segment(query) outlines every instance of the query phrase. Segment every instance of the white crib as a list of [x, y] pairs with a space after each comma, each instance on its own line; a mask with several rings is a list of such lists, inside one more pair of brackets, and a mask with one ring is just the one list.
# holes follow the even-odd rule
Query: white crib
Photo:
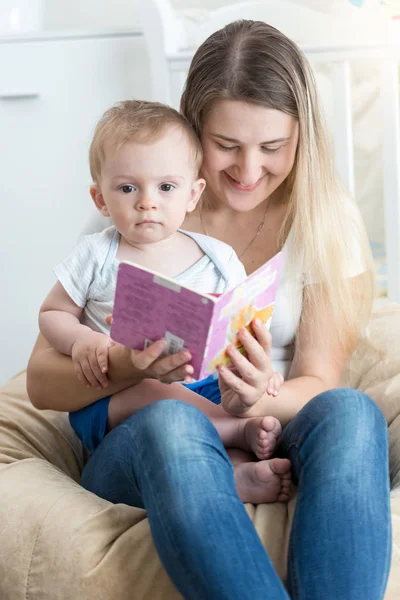
[[382, 132], [382, 151], [379, 159], [382, 163], [383, 174], [384, 224], [389, 299], [400, 302], [400, 111], [399, 91], [400, 29], [396, 30], [383, 7], [370, 10], [356, 8], [346, 0], [339, 0], [334, 13], [327, 14], [284, 0], [251, 1], [233, 4], [216, 10], [204, 11], [200, 10], [183, 13], [175, 10], [169, 0], [145, 0], [140, 6], [141, 19], [149, 57], [153, 99], [169, 103], [178, 108], [181, 93], [192, 56], [199, 44], [214, 31], [234, 20], [244, 18], [263, 20], [278, 28], [298, 43], [316, 70], [320, 64], [329, 69], [332, 83], [329, 94], [321, 94], [326, 110], [334, 144], [337, 168], [352, 195], [357, 199], [357, 189], [355, 189], [352, 103], [352, 66], [361, 60], [379, 61]]

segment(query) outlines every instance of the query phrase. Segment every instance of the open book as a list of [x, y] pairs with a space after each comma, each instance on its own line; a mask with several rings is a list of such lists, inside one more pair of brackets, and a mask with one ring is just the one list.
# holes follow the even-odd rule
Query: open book
[[119, 266], [114, 305], [112, 326], [110, 335], [113, 340], [133, 349], [145, 349], [154, 341], [164, 338], [168, 343], [166, 354], [176, 353], [185, 347], [192, 353], [193, 379], [201, 379], [215, 372], [218, 365], [230, 363], [225, 350], [230, 343], [241, 349], [236, 335], [242, 327], [247, 327], [251, 332], [251, 321], [257, 318], [269, 326], [274, 306], [282, 260], [281, 251], [233, 289], [219, 296], [199, 292], [179, 284], [174, 280], [130, 262], [121, 262]]

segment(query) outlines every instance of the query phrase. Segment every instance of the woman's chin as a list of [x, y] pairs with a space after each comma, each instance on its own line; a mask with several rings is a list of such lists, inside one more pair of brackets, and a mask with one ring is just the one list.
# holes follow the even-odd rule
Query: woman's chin
[[240, 193], [236, 193], [231, 190], [224, 187], [219, 195], [219, 200], [232, 209], [239, 212], [246, 212], [255, 208], [263, 202], [268, 197], [258, 190], [244, 194]]

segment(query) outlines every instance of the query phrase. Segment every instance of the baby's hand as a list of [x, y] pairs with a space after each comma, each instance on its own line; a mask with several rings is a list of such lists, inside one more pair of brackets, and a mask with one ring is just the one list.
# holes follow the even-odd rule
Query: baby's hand
[[274, 397], [278, 396], [281, 387], [284, 382], [284, 379], [282, 375], [278, 372], [274, 372], [269, 380], [268, 385], [266, 390], [267, 394]]
[[79, 381], [88, 387], [107, 387], [108, 383], [108, 379], [106, 374], [108, 370], [108, 351], [115, 343], [106, 335], [98, 332], [88, 331], [73, 344], [71, 353], [77, 377]]

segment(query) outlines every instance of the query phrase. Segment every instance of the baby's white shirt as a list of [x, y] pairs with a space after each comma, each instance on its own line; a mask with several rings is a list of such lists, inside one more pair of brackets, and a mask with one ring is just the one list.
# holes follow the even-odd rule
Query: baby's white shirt
[[[56, 276], [75, 304], [83, 309], [81, 322], [96, 331], [109, 334], [110, 329], [104, 318], [112, 313], [119, 261], [115, 258], [121, 236], [114, 226], [103, 231], [82, 237], [70, 255], [54, 269]], [[186, 270], [173, 279], [179, 283], [205, 293], [225, 293], [246, 278], [246, 273], [243, 265], [232, 248], [219, 240], [197, 233], [181, 231], [196, 242], [204, 253], [203, 257]]]

